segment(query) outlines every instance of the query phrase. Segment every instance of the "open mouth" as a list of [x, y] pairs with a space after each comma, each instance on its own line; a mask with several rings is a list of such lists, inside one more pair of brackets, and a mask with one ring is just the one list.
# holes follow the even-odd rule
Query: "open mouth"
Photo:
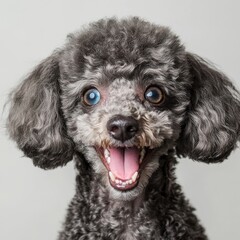
[[143, 160], [146, 154], [146, 148], [128, 147], [109, 147], [108, 149], [102, 148], [97, 149], [100, 155], [102, 161], [108, 171], [109, 181], [112, 187], [118, 190], [123, 191], [130, 190], [137, 186], [141, 172]]

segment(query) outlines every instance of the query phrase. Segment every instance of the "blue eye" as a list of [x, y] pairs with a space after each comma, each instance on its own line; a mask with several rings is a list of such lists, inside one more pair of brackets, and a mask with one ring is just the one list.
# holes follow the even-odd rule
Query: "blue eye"
[[89, 106], [95, 105], [100, 101], [101, 97], [100, 93], [96, 88], [92, 88], [88, 90], [84, 93], [83, 98], [84, 105], [85, 104]]
[[164, 95], [160, 88], [156, 87], [157, 86], [153, 86], [148, 88], [147, 89], [144, 94], [145, 99], [152, 104], [160, 104], [164, 99]]

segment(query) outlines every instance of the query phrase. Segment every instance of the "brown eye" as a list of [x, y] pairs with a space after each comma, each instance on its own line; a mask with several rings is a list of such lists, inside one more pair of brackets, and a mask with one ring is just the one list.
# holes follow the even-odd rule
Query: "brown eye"
[[160, 88], [159, 88], [155, 86], [152, 86], [148, 88], [147, 89], [144, 94], [145, 99], [152, 104], [160, 104], [164, 99], [164, 95]]
[[92, 89], [88, 89], [83, 95], [83, 103], [86, 105], [90, 106], [95, 105], [100, 101], [101, 97], [100, 92], [95, 88], [90, 88]]

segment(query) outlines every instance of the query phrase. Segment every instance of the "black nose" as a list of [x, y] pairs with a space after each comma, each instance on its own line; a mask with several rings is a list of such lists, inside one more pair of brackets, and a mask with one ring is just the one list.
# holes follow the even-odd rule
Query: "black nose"
[[139, 129], [138, 121], [136, 120], [132, 117], [124, 116], [120, 115], [116, 115], [107, 122], [107, 128], [108, 132], [114, 139], [119, 140], [123, 142], [130, 139], [134, 137]]

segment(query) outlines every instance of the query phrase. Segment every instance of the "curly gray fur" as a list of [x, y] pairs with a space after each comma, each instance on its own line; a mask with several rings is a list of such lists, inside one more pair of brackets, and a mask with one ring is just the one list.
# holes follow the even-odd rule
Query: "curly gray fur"
[[[194, 214], [194, 210], [185, 198], [179, 185], [175, 183], [174, 168], [176, 163], [175, 156], [187, 156], [195, 160], [211, 163], [220, 162], [227, 158], [236, 145], [240, 134], [239, 112], [240, 108], [239, 94], [227, 77], [201, 58], [186, 51], [179, 38], [167, 28], [148, 23], [138, 18], [132, 18], [124, 20], [104, 19], [92, 24], [86, 29], [69, 36], [67, 43], [38, 65], [11, 95], [11, 107], [8, 120], [8, 128], [11, 138], [15, 140], [25, 155], [33, 159], [34, 164], [45, 169], [61, 166], [74, 159], [78, 171], [76, 193], [69, 207], [63, 230], [59, 236], [59, 240], [88, 239], [175, 239], [207, 239], [203, 228]], [[101, 160], [97, 148], [107, 148], [112, 146], [148, 148], [150, 153], [146, 157], [145, 164], [136, 187], [128, 191], [117, 190], [111, 186], [106, 168]], [[110, 136], [106, 127], [108, 120], [119, 115], [130, 116], [138, 121], [140, 129], [136, 136], [126, 141], [118, 141]], [[153, 106], [144, 99], [144, 91], [150, 86], [159, 85], [165, 96], [164, 103], [158, 106]], [[85, 106], [82, 97], [88, 87], [96, 87], [101, 93], [101, 102], [95, 106]]]

